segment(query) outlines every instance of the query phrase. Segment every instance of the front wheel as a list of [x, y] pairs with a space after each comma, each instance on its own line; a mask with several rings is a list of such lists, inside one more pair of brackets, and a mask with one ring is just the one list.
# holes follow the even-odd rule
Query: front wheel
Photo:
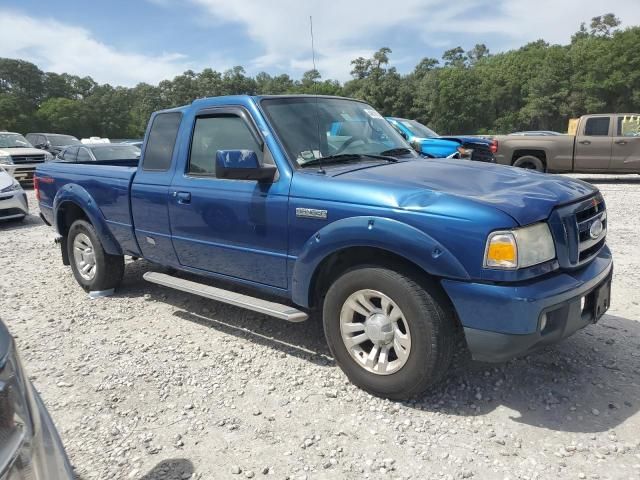
[[545, 172], [545, 166], [542, 160], [535, 156], [530, 155], [526, 155], [518, 158], [514, 161], [513, 166], [516, 167], [533, 170], [540, 172]]
[[420, 285], [404, 274], [381, 267], [361, 267], [348, 271], [336, 280], [329, 289], [325, 298], [323, 312], [323, 323], [329, 347], [337, 363], [354, 384], [375, 395], [395, 399], [406, 399], [421, 393], [445, 375], [451, 362], [455, 340], [454, 319], [450, 307], [431, 288]]
[[122, 280], [124, 273], [124, 257], [120, 255], [109, 255], [103, 248], [93, 226], [85, 220], [76, 220], [70, 227], [67, 238], [67, 251], [73, 273], [78, 283], [87, 291], [101, 291], [116, 288]]

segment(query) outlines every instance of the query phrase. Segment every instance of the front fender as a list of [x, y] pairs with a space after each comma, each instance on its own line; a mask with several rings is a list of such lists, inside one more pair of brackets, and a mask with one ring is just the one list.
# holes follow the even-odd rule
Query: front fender
[[102, 213], [95, 201], [85, 189], [76, 184], [65, 184], [57, 193], [53, 202], [54, 221], [56, 230], [59, 234], [63, 235], [63, 231], [61, 223], [62, 219], [62, 212], [61, 208], [67, 203], [71, 203], [82, 209], [97, 232], [104, 249], [108, 254], [115, 255], [122, 255], [123, 253], [120, 246], [113, 236]]
[[391, 252], [406, 259], [433, 276], [466, 280], [470, 278], [464, 267], [444, 246], [422, 231], [396, 220], [386, 218], [369, 216], [361, 216], [341, 219], [322, 228], [306, 242], [295, 262], [292, 279], [292, 299], [296, 304], [307, 307], [309, 306], [311, 282], [317, 269], [323, 260], [335, 252], [352, 247], [373, 247]]

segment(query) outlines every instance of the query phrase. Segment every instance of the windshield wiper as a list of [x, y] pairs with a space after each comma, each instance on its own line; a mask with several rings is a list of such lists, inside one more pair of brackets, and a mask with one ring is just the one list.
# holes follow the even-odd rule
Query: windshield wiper
[[399, 155], [412, 154], [414, 151], [411, 149], [404, 147], [397, 147], [399, 148], [394, 148], [380, 152], [380, 155], [385, 156], [392, 156]]
[[382, 160], [393, 163], [397, 162], [398, 159], [390, 156], [371, 154], [338, 154], [314, 159], [304, 163], [300, 167], [315, 166], [336, 163], [348, 163], [352, 161], [358, 161], [369, 158], [374, 159]]

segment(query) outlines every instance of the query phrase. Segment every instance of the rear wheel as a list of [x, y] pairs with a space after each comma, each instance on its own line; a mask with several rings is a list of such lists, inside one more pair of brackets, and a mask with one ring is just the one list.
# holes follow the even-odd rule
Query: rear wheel
[[117, 287], [123, 278], [124, 272], [124, 257], [120, 255], [111, 255], [105, 252], [93, 227], [90, 223], [84, 220], [77, 220], [72, 224], [67, 237], [67, 251], [74, 276], [79, 284], [87, 291], [96, 291], [109, 290]]
[[333, 283], [324, 299], [323, 322], [328, 344], [337, 363], [354, 384], [375, 395], [396, 399], [404, 399], [420, 394], [446, 374], [451, 361], [455, 339], [453, 315], [449, 307], [426, 289], [404, 274], [381, 267], [360, 267], [346, 272]]
[[540, 158], [530, 155], [526, 155], [518, 158], [514, 161], [513, 166], [526, 169], [530, 169], [535, 170], [540, 172], [544, 172], [545, 170], [544, 162]]

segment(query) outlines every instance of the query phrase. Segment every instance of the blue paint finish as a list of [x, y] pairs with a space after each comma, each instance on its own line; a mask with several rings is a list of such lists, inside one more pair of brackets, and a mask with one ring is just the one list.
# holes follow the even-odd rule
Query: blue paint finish
[[539, 279], [513, 285], [475, 283], [444, 279], [441, 283], [451, 300], [463, 326], [487, 331], [512, 334], [528, 334], [537, 331], [540, 314], [549, 307], [562, 306], [567, 302], [586, 293], [603, 281], [610, 274], [612, 267], [612, 259], [610, 250], [605, 246], [591, 263], [585, 269], [563, 272], [556, 275], [543, 277]]
[[[399, 158], [396, 164], [374, 159], [359, 163], [330, 164], [320, 168], [300, 168], [286, 153], [278, 139], [288, 132], [274, 132], [260, 108], [261, 97], [235, 96], [195, 100], [191, 105], [172, 110], [183, 114], [170, 165], [166, 171], [150, 171], [120, 166], [46, 163], [38, 167], [41, 210], [46, 218], [56, 219], [64, 202], [73, 202], [88, 213], [108, 251], [127, 253], [188, 272], [250, 286], [265, 293], [279, 295], [304, 307], [308, 306], [313, 276], [324, 259], [336, 252], [353, 247], [373, 247], [395, 253], [441, 281], [465, 327], [489, 331], [524, 334], [534, 332], [542, 309], [571, 299], [603, 279], [612, 267], [611, 255], [607, 247], [580, 265], [567, 262], [572, 240], [563, 234], [563, 224], [598, 193], [596, 188], [581, 181], [497, 165], [459, 160]], [[193, 126], [198, 115], [239, 114], [264, 145], [263, 157], [278, 168], [273, 183], [189, 175], [187, 169]], [[539, 222], [550, 222], [558, 257], [546, 263], [515, 271], [485, 269], [482, 265], [487, 236], [494, 231], [525, 226]], [[327, 213], [310, 219], [296, 209], [310, 209]], [[219, 158], [237, 169], [242, 158]], [[330, 128], [340, 129], [339, 121]]]

